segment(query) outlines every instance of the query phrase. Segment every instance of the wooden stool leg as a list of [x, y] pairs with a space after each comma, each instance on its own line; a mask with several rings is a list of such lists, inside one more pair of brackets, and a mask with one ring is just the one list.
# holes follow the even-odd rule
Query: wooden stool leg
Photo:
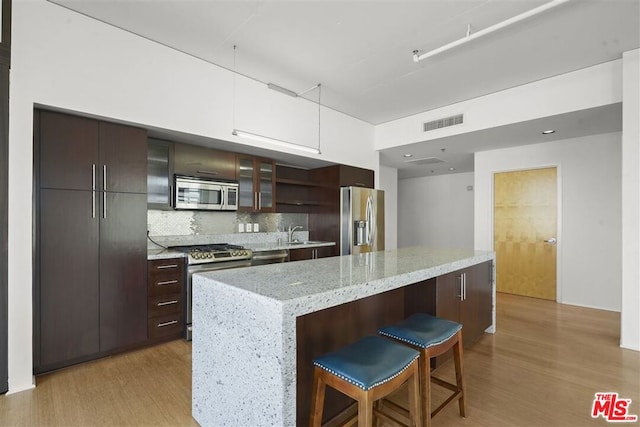
[[430, 366], [430, 354], [428, 350], [422, 350], [420, 357], [420, 390], [422, 397], [422, 402], [421, 406], [422, 414], [422, 425], [426, 427], [431, 427], [431, 395]]
[[362, 392], [358, 399], [358, 427], [371, 427], [373, 422], [373, 405], [374, 401], [372, 401], [368, 392]]
[[409, 395], [410, 421], [412, 426], [418, 427], [422, 426], [422, 414], [420, 395], [420, 384], [419, 363], [417, 364], [414, 363], [413, 369], [413, 375], [409, 381], [408, 388]]
[[458, 401], [459, 407], [460, 417], [466, 417], [465, 400], [465, 391], [463, 369], [463, 355], [462, 334], [460, 330], [457, 334], [457, 341], [453, 347], [453, 351], [455, 367], [456, 380], [456, 384], [459, 390], [461, 390], [461, 395]]
[[323, 378], [324, 374], [324, 371], [316, 366], [314, 369], [314, 376], [311, 407], [311, 416], [309, 422], [310, 427], [320, 427], [322, 422], [323, 410], [325, 395], [326, 385]]

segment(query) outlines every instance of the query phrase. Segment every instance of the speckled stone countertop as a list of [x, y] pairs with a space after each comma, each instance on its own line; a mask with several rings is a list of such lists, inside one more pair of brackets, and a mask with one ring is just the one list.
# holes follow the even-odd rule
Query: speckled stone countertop
[[188, 257], [186, 253], [175, 251], [169, 249], [161, 248], [147, 248], [147, 259], [150, 260], [166, 259], [173, 258], [181, 258]]
[[286, 249], [290, 250], [295, 249], [311, 248], [329, 246], [333, 246], [337, 243], [333, 242], [312, 241], [314, 242], [302, 243], [290, 243], [284, 242], [279, 244], [276, 242], [250, 243], [243, 244], [244, 247], [252, 250], [255, 252]]
[[[296, 317], [405, 286], [495, 259], [494, 252], [467, 250], [454, 250], [414, 247], [350, 256], [333, 257], [198, 274], [194, 274], [192, 367], [192, 415], [202, 426], [225, 425], [265, 425], [296, 426]], [[492, 331], [495, 324], [495, 284], [493, 284], [494, 302]]]

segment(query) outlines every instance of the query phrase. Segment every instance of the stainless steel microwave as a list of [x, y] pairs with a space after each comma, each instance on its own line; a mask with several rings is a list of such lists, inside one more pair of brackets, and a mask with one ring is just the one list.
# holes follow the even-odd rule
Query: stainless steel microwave
[[179, 175], [175, 175], [174, 198], [174, 209], [195, 210], [230, 211], [236, 211], [238, 208], [238, 196], [239, 186], [238, 182], [228, 182], [215, 180], [204, 178]]

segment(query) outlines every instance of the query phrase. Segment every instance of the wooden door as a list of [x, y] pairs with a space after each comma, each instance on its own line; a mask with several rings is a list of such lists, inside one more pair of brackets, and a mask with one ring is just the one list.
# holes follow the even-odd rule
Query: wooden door
[[143, 129], [111, 123], [100, 122], [100, 160], [98, 178], [100, 191], [143, 193], [147, 193], [147, 132]]
[[546, 242], [557, 237], [557, 169], [550, 168], [498, 173], [494, 175], [494, 249], [496, 253], [496, 275], [497, 291], [552, 300], [556, 300], [556, 249], [555, 242]]
[[477, 340], [492, 323], [492, 303], [491, 270], [492, 266], [490, 262], [486, 262], [481, 264], [475, 265], [464, 270], [464, 294], [461, 311], [461, 322], [463, 325], [463, 343], [465, 347]]
[[230, 152], [220, 151], [204, 147], [180, 143], [175, 143], [174, 148], [174, 169], [176, 174], [201, 177], [211, 179], [236, 180], [236, 166], [235, 161], [236, 155]]
[[100, 193], [103, 204], [106, 199], [106, 219], [104, 205], [100, 210], [100, 350], [105, 351], [141, 342], [147, 339], [147, 264], [146, 241], [146, 194], [124, 193]]
[[43, 189], [40, 192], [40, 229], [39, 328], [40, 333], [39, 348], [40, 360], [36, 362], [36, 371], [53, 369], [63, 364], [99, 352], [99, 284], [98, 219], [93, 214], [94, 193], [90, 191]]
[[96, 184], [98, 163], [98, 149], [99, 125], [97, 121], [76, 116], [46, 111], [40, 111], [40, 188], [74, 189], [79, 190], [92, 190]]

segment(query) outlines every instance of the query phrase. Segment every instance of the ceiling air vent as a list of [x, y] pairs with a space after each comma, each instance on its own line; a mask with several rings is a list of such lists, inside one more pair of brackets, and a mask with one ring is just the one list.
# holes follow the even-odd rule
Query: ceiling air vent
[[428, 122], [423, 124], [423, 131], [426, 132], [446, 127], [462, 124], [463, 122], [463, 114], [459, 114], [452, 116]]
[[438, 158], [434, 157], [428, 157], [426, 158], [422, 158], [407, 160], [404, 162], [419, 165], [426, 165], [430, 164], [443, 163], [444, 161]]

